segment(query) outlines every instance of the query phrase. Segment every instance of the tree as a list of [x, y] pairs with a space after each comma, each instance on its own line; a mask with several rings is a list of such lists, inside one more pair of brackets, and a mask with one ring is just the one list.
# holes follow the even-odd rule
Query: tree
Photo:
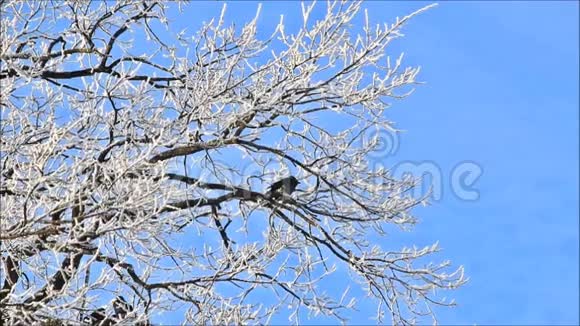
[[[223, 15], [207, 23], [195, 35], [171, 32], [168, 13], [183, 3], [140, 1], [99, 2], [83, 1], [1, 1], [2, 33], [0, 50], [1, 110], [1, 195], [2, 285], [0, 303], [2, 318], [10, 323], [43, 321], [78, 322], [97, 312], [102, 318], [122, 318], [133, 323], [145, 323], [158, 314], [182, 309], [184, 323], [239, 324], [266, 322], [282, 316], [297, 324], [305, 314], [331, 316], [342, 322], [357, 300], [348, 290], [354, 281], [376, 302], [379, 322], [388, 314], [395, 324], [411, 324], [426, 315], [434, 317], [432, 306], [454, 304], [441, 299], [434, 291], [457, 288], [465, 282], [462, 267], [450, 270], [449, 263], [427, 263], [438, 247], [396, 249], [388, 240], [378, 245], [386, 230], [412, 227], [416, 222], [410, 209], [426, 200], [409, 194], [417, 179], [395, 180], [387, 169], [372, 164], [368, 156], [380, 145], [379, 138], [366, 136], [393, 129], [384, 113], [391, 99], [405, 98], [416, 81], [419, 68], [403, 68], [401, 58], [391, 62], [385, 51], [410, 18], [430, 7], [423, 8], [391, 24], [371, 26], [367, 17], [359, 15], [361, 3], [329, 3], [321, 20], [310, 18], [316, 4], [302, 4], [303, 26], [295, 33], [287, 32], [282, 18], [269, 39], [259, 39], [257, 17], [240, 28], [225, 23]], [[273, 182], [293, 175], [301, 184], [279, 196], [265, 196]], [[112, 304], [117, 297], [123, 298], [127, 313], [115, 314]]]

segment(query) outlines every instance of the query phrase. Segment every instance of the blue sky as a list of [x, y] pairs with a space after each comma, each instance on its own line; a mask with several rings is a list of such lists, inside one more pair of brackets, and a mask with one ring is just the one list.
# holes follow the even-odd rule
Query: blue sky
[[[459, 305], [452, 309], [439, 309], [437, 313], [440, 324], [579, 324], [578, 241], [578, 135], [579, 129], [578, 100], [578, 2], [443, 2], [437, 7], [413, 19], [404, 30], [406, 36], [395, 43], [388, 51], [393, 57], [404, 51], [406, 65], [422, 65], [420, 80], [425, 81], [409, 99], [394, 103], [387, 116], [406, 132], [398, 138], [398, 149], [386, 164], [395, 165], [405, 162], [435, 164], [442, 175], [442, 197], [430, 206], [415, 210], [422, 222], [413, 232], [400, 235], [402, 241], [424, 245], [439, 241], [444, 250], [437, 258], [452, 260], [454, 264], [463, 264], [471, 281], [462, 288], [446, 295], [455, 298]], [[474, 163], [484, 171], [473, 186], [479, 193], [479, 199], [474, 201], [461, 200], [451, 190], [450, 179], [457, 166], [466, 161]], [[282, 13], [291, 24], [300, 18], [300, 2], [264, 2], [258, 27], [267, 36]], [[374, 1], [365, 3], [374, 22], [393, 21], [395, 16], [404, 16], [430, 2], [390, 2]], [[173, 16], [176, 25], [195, 31], [202, 21], [219, 14], [221, 3], [203, 2], [189, 5], [182, 16]], [[237, 27], [254, 17], [257, 2], [230, 2], [225, 20], [237, 22]], [[369, 310], [363, 307], [350, 315], [351, 324], [370, 323]], [[318, 9], [325, 10], [322, 2]]]
[[[421, 237], [440, 240], [445, 256], [464, 265], [471, 281], [454, 295], [460, 306], [453, 310], [440, 310], [441, 323], [516, 324], [578, 324], [578, 2], [476, 2], [442, 2], [440, 6], [416, 19], [408, 25], [406, 36], [399, 44], [406, 50], [408, 63], [422, 65], [422, 79], [428, 82], [410, 98], [393, 109], [390, 117], [402, 128], [408, 130], [401, 138], [397, 160], [435, 161], [447, 177], [457, 163], [466, 160], [477, 162], [484, 171], [476, 186], [480, 192], [480, 200], [473, 202], [461, 201], [450, 193], [448, 185], [443, 188], [443, 199], [419, 212], [424, 223], [416, 229]], [[411, 8], [419, 3], [394, 4], [374, 2], [367, 5], [377, 7]]]

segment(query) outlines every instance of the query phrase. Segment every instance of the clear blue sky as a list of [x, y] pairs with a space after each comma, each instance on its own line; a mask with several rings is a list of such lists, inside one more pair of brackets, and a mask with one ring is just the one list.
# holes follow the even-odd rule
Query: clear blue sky
[[[578, 2], [565, 2], [443, 2], [437, 7], [413, 19], [404, 30], [406, 37], [397, 41], [390, 51], [391, 56], [405, 50], [407, 65], [422, 65], [420, 80], [427, 82], [408, 99], [394, 104], [388, 115], [405, 133], [400, 137], [398, 150], [388, 163], [428, 161], [437, 165], [443, 175], [442, 198], [431, 205], [416, 211], [422, 222], [415, 231], [401, 236], [407, 242], [426, 245], [438, 240], [444, 250], [437, 258], [464, 265], [470, 281], [465, 287], [446, 295], [456, 298], [459, 306], [453, 309], [438, 309], [440, 324], [579, 324], [578, 181], [579, 85]], [[455, 197], [448, 182], [455, 165], [471, 160], [484, 170], [474, 186], [481, 194], [477, 201], [465, 201]], [[259, 30], [268, 36], [282, 12], [290, 23], [300, 18], [300, 2], [264, 2]], [[416, 10], [430, 2], [389, 2], [375, 1], [365, 3], [374, 22], [388, 21]], [[204, 2], [190, 4], [183, 16], [173, 16], [176, 25], [193, 31], [204, 21], [219, 13], [222, 3]], [[257, 2], [230, 2], [226, 19], [240, 25], [254, 17]], [[350, 316], [352, 324], [369, 323], [370, 310], [362, 308]], [[319, 10], [324, 10], [324, 3], [320, 3]]]

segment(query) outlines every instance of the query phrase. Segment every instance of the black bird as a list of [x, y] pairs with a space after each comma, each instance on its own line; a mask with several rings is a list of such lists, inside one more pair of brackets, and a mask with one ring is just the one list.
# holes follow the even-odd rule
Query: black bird
[[300, 182], [293, 176], [290, 176], [277, 181], [271, 185], [269, 190], [266, 194], [266, 196], [275, 199], [292, 194], [295, 190], [297, 186]]
[[117, 296], [115, 300], [113, 302], [113, 308], [115, 312], [114, 317], [117, 321], [124, 319], [127, 315], [129, 313], [133, 310], [133, 306], [128, 303], [123, 296]]

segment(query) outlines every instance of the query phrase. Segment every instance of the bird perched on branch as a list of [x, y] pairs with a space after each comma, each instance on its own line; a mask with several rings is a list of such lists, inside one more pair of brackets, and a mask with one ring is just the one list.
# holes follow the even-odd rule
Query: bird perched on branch
[[293, 176], [290, 176], [275, 182], [271, 185], [269, 190], [265, 195], [273, 199], [278, 199], [284, 196], [287, 196], [293, 193], [300, 182]]

